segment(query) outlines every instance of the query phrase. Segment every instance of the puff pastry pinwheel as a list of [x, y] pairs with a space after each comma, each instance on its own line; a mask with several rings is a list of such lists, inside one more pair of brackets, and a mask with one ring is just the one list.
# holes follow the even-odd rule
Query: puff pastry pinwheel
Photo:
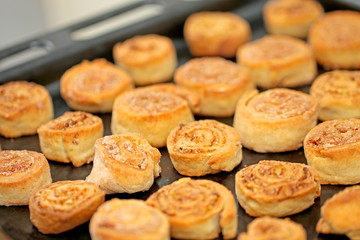
[[188, 176], [202, 176], [208, 174], [217, 173], [221, 171], [231, 171], [242, 161], [242, 147], [239, 135], [234, 128], [214, 120], [201, 120], [186, 124], [182, 124], [173, 130], [169, 135], [167, 141], [167, 148], [174, 167], [180, 174]]
[[33, 83], [22, 81], [15, 81], [0, 85], [0, 135], [11, 138], [35, 134], [37, 130], [40, 126], [53, 118], [53, 107], [52, 100], [47, 90], [43, 86]]
[[56, 234], [68, 231], [90, 220], [91, 217], [99, 206], [104, 202], [105, 194], [99, 187], [92, 183], [89, 183], [82, 180], [77, 180], [75, 181], [61, 181], [50, 184], [34, 192], [30, 199], [29, 205], [30, 215], [30, 219], [34, 226], [43, 234]]
[[38, 130], [41, 150], [48, 159], [55, 161], [67, 163], [72, 162], [76, 168], [92, 161], [95, 153], [94, 144], [97, 139], [103, 136], [103, 124], [102, 119], [89, 113], [81, 112], [65, 112], [63, 115], [41, 126]]
[[152, 186], [155, 177], [158, 177], [161, 171], [159, 164], [161, 155], [158, 149], [154, 148], [139, 134], [133, 133], [117, 135], [108, 136], [98, 139], [95, 144], [95, 155], [93, 168], [86, 181], [95, 183], [104, 191], [108, 194], [115, 193], [124, 193], [122, 192], [132, 193], [142, 191], [146, 191]]
[[222, 231], [223, 239], [229, 239], [234, 238], [237, 233], [237, 216], [235, 200], [232, 194], [227, 188], [220, 184], [209, 180], [193, 180], [189, 178], [182, 178], [169, 185], [163, 187], [149, 197], [146, 201], [147, 204], [160, 210], [168, 216], [170, 223], [171, 237], [181, 239], [215, 239]]
[[51, 183], [52, 181], [48, 162], [43, 154], [31, 151], [24, 150], [20, 151], [6, 150], [8, 151], [0, 151], [0, 205], [10, 206], [11, 205], [28, 205], [31, 194], [41, 187]]
[[128, 200], [121, 200], [116, 198], [102, 204], [93, 216], [90, 222], [90, 234], [92, 240], [166, 240], [170, 240], [170, 228], [167, 216], [157, 209], [146, 205], [144, 201], [132, 199]]
[[253, 217], [264, 216], [282, 217], [294, 214], [302, 211], [314, 204], [314, 199], [320, 196], [320, 192], [321, 188], [318, 173], [311, 167], [304, 164], [276, 161], [274, 160], [265, 160], [255, 164], [244, 168], [237, 173], [235, 177], [235, 187], [237, 198], [241, 206], [245, 209], [246, 213]]

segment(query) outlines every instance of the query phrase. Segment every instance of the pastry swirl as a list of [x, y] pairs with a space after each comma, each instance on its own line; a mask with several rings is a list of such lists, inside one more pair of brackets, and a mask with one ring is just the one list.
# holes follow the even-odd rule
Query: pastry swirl
[[170, 240], [170, 228], [169, 221], [163, 213], [157, 209], [146, 205], [144, 201], [132, 199], [130, 200], [121, 200], [115, 198], [101, 205], [90, 221], [90, 233], [93, 240], [101, 239], [122, 240]]
[[235, 201], [231, 192], [225, 186], [209, 180], [193, 180], [189, 178], [182, 178], [169, 185], [163, 187], [149, 197], [146, 201], [147, 204], [158, 209], [167, 215], [170, 221], [171, 235], [173, 238], [186, 239], [211, 239], [216, 238], [221, 231], [224, 239], [230, 239], [235, 237], [237, 232], [237, 218]]
[[75, 181], [59, 181], [39, 189], [31, 196], [29, 204], [30, 216], [30, 220], [41, 233], [46, 234], [56, 234], [64, 232], [74, 228], [88, 221], [99, 206], [104, 202], [105, 194], [94, 184], [86, 182], [82, 180], [77, 180]]
[[240, 138], [235, 129], [222, 123], [212, 120], [202, 120], [194, 122], [180, 125], [171, 132], [167, 140], [167, 148], [172, 162], [175, 168], [180, 174], [188, 176], [202, 176], [208, 174], [217, 173], [221, 171], [232, 171], [242, 160], [242, 149]]
[[295, 163], [283, 162], [272, 160], [265, 160], [247, 167], [239, 171], [235, 176], [236, 192], [237, 197], [240, 204], [250, 216], [268, 216], [281, 217], [291, 215], [302, 211], [313, 205], [314, 199], [320, 196], [320, 182], [317, 172], [311, 167], [303, 164]]
[[103, 124], [102, 119], [89, 113], [81, 112], [66, 112], [61, 116], [41, 126], [38, 130], [41, 150], [48, 159], [55, 161], [67, 163], [72, 162], [75, 167], [78, 167], [93, 161], [95, 151], [94, 144], [97, 139], [103, 136]]
[[6, 151], [0, 151], [0, 205], [4, 205], [8, 206], [13, 205], [28, 205], [31, 194], [39, 188], [52, 182], [49, 164], [45, 157], [40, 153], [25, 150], [19, 151], [8, 150]]
[[94, 165], [92, 170], [86, 181], [95, 183], [104, 191], [108, 194], [113, 193], [120, 193], [124, 192], [131, 193], [142, 191], [146, 191], [152, 186], [155, 177], [158, 177], [161, 171], [159, 164], [161, 155], [158, 149], [154, 148], [139, 134], [133, 133], [117, 135], [108, 136], [98, 139], [95, 144], [95, 154]]

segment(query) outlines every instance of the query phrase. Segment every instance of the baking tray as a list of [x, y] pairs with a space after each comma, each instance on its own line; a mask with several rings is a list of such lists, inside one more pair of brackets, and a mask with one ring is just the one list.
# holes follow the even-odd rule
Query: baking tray
[[[266, 0], [252, 1], [239, 1], [203, 0], [193, 2], [168, 0], [169, 1], [151, 1], [169, 8], [178, 7], [177, 11], [171, 10], [164, 16], [160, 16], [160, 19], [152, 19], [136, 27], [130, 27], [118, 32], [114, 32], [83, 43], [85, 46], [79, 49], [79, 44], [72, 41], [61, 45], [65, 46], [68, 44], [66, 53], [58, 53], [62, 48], [58, 47], [45, 57], [10, 68], [0, 73], [0, 83], [11, 81], [17, 79], [33, 80], [46, 86], [52, 97], [54, 105], [55, 118], [70, 110], [59, 94], [59, 78], [66, 68], [79, 62], [83, 59], [91, 59], [103, 56], [112, 62], [111, 49], [114, 43], [137, 34], [143, 34], [151, 32], [164, 34], [172, 38], [177, 50], [179, 65], [189, 60], [191, 56], [182, 37], [182, 25], [184, 20], [190, 13], [202, 10], [229, 10], [245, 18], [250, 22], [252, 30], [252, 40], [262, 37], [265, 33], [262, 17], [262, 7]], [[38, 240], [61, 239], [67, 240], [74, 239], [80, 240], [90, 239], [87, 223], [65, 233], [56, 235], [44, 235], [38, 232], [36, 228], [30, 223], [28, 207], [23, 206], [19, 207], [0, 207], [0, 239], [34, 239]], [[296, 151], [272, 154], [260, 154], [243, 148], [243, 162], [231, 172], [222, 172], [217, 174], [204, 176], [199, 178], [212, 180], [222, 184], [229, 188], [235, 196], [234, 181], [235, 174], [245, 166], [257, 163], [260, 160], [277, 160], [301, 163], [307, 163], [302, 148]], [[344, 188], [344, 186], [332, 186], [324, 185], [320, 197], [316, 199], [314, 205], [301, 213], [290, 216], [291, 219], [303, 225], [307, 232], [308, 239], [314, 240], [347, 239], [343, 236], [327, 235], [318, 235], [314, 229], [320, 216], [320, 207], [327, 199]], [[162, 169], [161, 176], [156, 179], [149, 191], [132, 194], [115, 194], [106, 196], [106, 200], [113, 198], [127, 199], [129, 198], [146, 199], [160, 188], [182, 177], [173, 167], [166, 148], [160, 149], [162, 155], [160, 163]], [[76, 168], [69, 164], [64, 164], [50, 161], [50, 165], [53, 182], [68, 179], [72, 180], [85, 178], [91, 172], [92, 164]], [[40, 148], [37, 134], [14, 139], [7, 139], [0, 136], [0, 143], [3, 150], [27, 149], [40, 152]], [[97, 18], [39, 37], [43, 41], [50, 39], [57, 43], [61, 35], [68, 35], [69, 31], [112, 16], [117, 13], [125, 11], [132, 8], [128, 6], [126, 10], [121, 9]], [[247, 224], [253, 220], [238, 204], [238, 233], [245, 231]], [[332, 10], [336, 8], [356, 8], [356, 5], [348, 5], [339, 1], [321, 1], [327, 10]], [[104, 135], [111, 135], [110, 126], [111, 114], [98, 114], [104, 121]], [[35, 40], [31, 40], [0, 53], [0, 59], [10, 53], [27, 46]], [[217, 120], [232, 126], [233, 118], [214, 118]], [[158, 26], [159, 22], [163, 23], [165, 18], [171, 23], [166, 26]], [[301, 91], [308, 92], [309, 86], [295, 88]]]

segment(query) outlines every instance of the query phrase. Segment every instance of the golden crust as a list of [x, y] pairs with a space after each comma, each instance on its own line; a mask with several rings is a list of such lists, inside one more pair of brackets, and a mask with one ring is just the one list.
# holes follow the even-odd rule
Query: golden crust
[[299, 39], [287, 36], [277, 35], [268, 35], [260, 39], [244, 45], [237, 51], [237, 62], [243, 66], [247, 67], [251, 71], [252, 77], [256, 85], [263, 88], [284, 87], [293, 87], [310, 83], [313, 80], [317, 73], [317, 65], [310, 47], [303, 41]]
[[119, 96], [115, 102], [112, 116], [111, 129], [113, 134], [117, 134], [133, 132], [137, 132], [144, 136], [147, 141], [154, 147], [162, 147], [166, 146], [166, 140], [171, 130], [180, 124], [194, 121], [194, 118], [186, 101], [180, 97], [165, 91], [154, 91], [147, 87], [144, 87], [129, 91]]
[[229, 12], [199, 12], [191, 15], [186, 19], [184, 27], [184, 37], [193, 56], [221, 56], [229, 58], [234, 57], [239, 46], [249, 41], [251, 37], [251, 30], [248, 22], [239, 16]]
[[304, 164], [277, 161], [273, 160], [265, 160], [242, 169], [235, 176], [235, 187], [237, 198], [240, 204], [250, 216], [256, 217], [261, 216], [267, 216], [282, 217], [294, 214], [302, 211], [314, 204], [314, 199], [320, 196], [320, 190], [321, 190], [319, 178], [316, 170]]
[[265, 217], [261, 217], [254, 220], [247, 226], [247, 232], [244, 232], [239, 235], [238, 240], [265, 240], [269, 239], [274, 240], [307, 240], [306, 232], [304, 228], [301, 224], [294, 222], [288, 218], [284, 219], [281, 219], [269, 217]]
[[17, 81], [4, 84], [0, 86], [0, 134], [6, 137], [18, 137], [24, 135], [28, 135], [35, 134], [37, 129], [40, 125], [45, 123], [53, 118], [53, 106], [51, 98], [47, 90], [43, 86], [33, 83], [22, 81]]
[[91, 239], [96, 240], [104, 239], [113, 240], [170, 240], [170, 230], [169, 221], [163, 213], [157, 209], [146, 205], [144, 201], [132, 199], [128, 200], [113, 199], [100, 206], [90, 221], [90, 229]]
[[360, 71], [346, 71], [334, 70], [336, 71], [327, 72], [319, 76], [312, 85], [309, 93], [316, 98], [319, 104], [319, 119], [323, 121], [337, 119], [360, 118]]
[[104, 59], [96, 59], [91, 62], [85, 60], [81, 63], [67, 70], [61, 78], [60, 87], [60, 91], [62, 96], [70, 107], [76, 110], [91, 112], [110, 112], [112, 109], [113, 103], [116, 97], [121, 93], [129, 89], [133, 88], [132, 80], [128, 74]]
[[237, 232], [237, 217], [235, 200], [232, 194], [227, 188], [220, 184], [209, 180], [193, 180], [189, 178], [182, 178], [169, 185], [163, 187], [159, 190], [151, 195], [146, 201], [147, 204], [160, 210], [168, 216], [170, 222], [171, 234], [172, 238], [187, 239], [211, 239], [216, 238], [222, 232], [224, 239], [230, 239], [235, 237]]
[[360, 13], [353, 11], [334, 11], [326, 14], [314, 24], [309, 33], [309, 42], [313, 49], [318, 62], [326, 68], [332, 69], [336, 69], [340, 68], [345, 69], [360, 69]]
[[239, 133], [242, 143], [246, 148], [251, 149], [257, 152], [281, 152], [294, 150], [300, 148], [307, 133], [316, 125], [317, 121], [318, 105], [315, 99], [309, 95], [304, 93], [288, 89], [279, 89], [270, 89], [259, 94], [256, 90], [247, 93], [239, 100], [234, 119], [234, 127]]
[[97, 209], [104, 201], [105, 193], [98, 188], [95, 184], [89, 183], [82, 180], [78, 180], [76, 181], [61, 181], [51, 184], [39, 189], [31, 196], [29, 204], [30, 216], [30, 220], [39, 231], [44, 234], [56, 234], [64, 232], [74, 228], [88, 221]]
[[336, 194], [325, 202], [325, 203], [321, 208], [321, 217], [316, 227], [316, 231], [320, 233], [327, 234], [341, 234], [346, 235], [352, 240], [356, 240], [360, 239], [360, 218], [359, 220], [360, 212], [360, 186], [354, 186], [346, 188], [342, 191]]
[[174, 76], [174, 81], [179, 85], [199, 95], [201, 99], [200, 109], [197, 113], [198, 115], [215, 116], [222, 116], [220, 117], [231, 116], [234, 114], [236, 103], [245, 91], [255, 88], [251, 78], [249, 71], [232, 62], [219, 57], [204, 57], [202, 58], [192, 59], [177, 69]]
[[167, 148], [174, 167], [180, 174], [188, 176], [204, 176], [202, 175], [217, 173], [221, 171], [232, 171], [242, 160], [242, 149], [240, 138], [235, 129], [222, 123], [212, 120], [202, 120], [186, 124], [187, 125], [182, 124], [173, 130], [169, 135], [167, 141]]
[[308, 164], [314, 167], [319, 173], [320, 179], [322, 184], [353, 184], [360, 183], [360, 178], [358, 172], [360, 168], [359, 158], [360, 158], [360, 119], [350, 119], [348, 120], [335, 120], [323, 122], [311, 130], [307, 135], [304, 141], [304, 148], [305, 154]]
[[28, 205], [30, 197], [37, 189], [52, 182], [49, 165], [44, 155], [36, 152], [23, 150], [21, 151], [15, 151], [10, 150], [6, 151], [0, 151], [0, 205], [4, 205], [8, 206], [13, 205]]
[[154, 148], [139, 134], [133, 133], [117, 135], [108, 136], [98, 139], [95, 144], [95, 154], [94, 165], [92, 170], [86, 181], [95, 183], [107, 194], [124, 192], [131, 193], [142, 191], [147, 191], [152, 185], [154, 181], [154, 178], [158, 177], [161, 171], [159, 164], [161, 155], [158, 149]]
[[78, 167], [88, 163], [92, 162], [95, 153], [94, 144], [97, 139], [103, 136], [103, 121], [98, 117], [89, 113], [81, 112], [66, 112], [61, 116], [43, 125], [38, 130], [39, 138], [41, 150], [48, 159], [55, 161], [67, 163], [72, 162], [75, 167]]

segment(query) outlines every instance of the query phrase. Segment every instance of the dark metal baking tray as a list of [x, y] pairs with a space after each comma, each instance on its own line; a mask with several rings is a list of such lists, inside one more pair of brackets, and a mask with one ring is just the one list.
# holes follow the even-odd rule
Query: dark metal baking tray
[[[192, 58], [182, 37], [182, 25], [184, 20], [190, 13], [203, 10], [230, 10], [250, 21], [252, 29], [252, 39], [256, 39], [266, 34], [262, 18], [262, 7], [266, 0], [252, 1], [203, 0], [193, 1], [186, 1], [164, 0], [162, 1], [145, 1], [123, 9], [117, 10], [99, 17], [40, 37], [6, 50], [0, 53], [0, 60], [10, 54], [25, 48], [34, 41], [41, 42], [51, 41], [54, 45], [50, 53], [44, 57], [8, 69], [0, 73], [0, 83], [21, 79], [30, 80], [40, 83], [46, 86], [52, 96], [55, 110], [55, 118], [61, 115], [66, 111], [70, 110], [59, 94], [59, 79], [64, 70], [84, 59], [93, 59], [99, 57], [104, 57], [111, 61], [111, 48], [115, 42], [123, 40], [136, 34], [161, 33], [171, 37], [177, 50], [179, 65]], [[150, 3], [162, 4], [165, 8], [165, 14], [133, 26], [84, 42], [75, 42], [69, 38], [70, 32], [79, 28], [121, 13], [139, 5]], [[88, 222], [66, 233], [55, 235], [43, 235], [30, 223], [28, 207], [2, 207], [0, 209], [0, 239], [4, 238], [1, 231], [12, 239], [36, 239], [40, 240], [57, 239], [89, 239]], [[231, 172], [224, 172], [212, 175], [208, 175], [200, 178], [213, 180], [225, 185], [234, 193], [234, 175], [244, 166], [254, 164], [260, 160], [271, 159], [293, 162], [306, 163], [302, 148], [296, 151], [274, 154], [260, 154], [243, 148], [243, 162]], [[344, 186], [322, 186], [321, 196], [317, 199], [312, 207], [298, 214], [289, 217], [293, 220], [302, 224], [305, 228], [309, 239], [313, 240], [340, 239], [347, 239], [346, 237], [331, 235], [318, 235], [315, 231], [315, 226], [320, 216], [320, 208], [324, 201], [340, 190], [344, 189]], [[175, 170], [172, 165], [166, 148], [161, 148], [162, 157], [160, 164], [162, 169], [161, 176], [155, 180], [154, 184], [149, 191], [132, 194], [115, 194], [106, 196], [107, 200], [114, 198], [126, 199], [131, 198], [145, 199], [160, 188], [182, 177]], [[69, 164], [64, 164], [50, 161], [50, 165], [53, 181], [83, 179], [88, 175], [92, 168], [92, 164], [77, 168]], [[7, 139], [0, 136], [0, 143], [3, 150], [27, 149], [40, 152], [40, 148], [37, 134], [14, 139]], [[239, 233], [245, 231], [247, 224], [254, 219], [247, 215], [238, 204]], [[324, 1], [322, 3], [328, 11], [337, 8], [354, 8], [354, 5], [343, 4], [339, 1]], [[98, 114], [104, 120], [105, 135], [110, 135], [110, 124], [111, 114]], [[216, 118], [216, 120], [232, 125], [233, 118]], [[309, 86], [297, 88], [297, 89], [308, 93]]]

